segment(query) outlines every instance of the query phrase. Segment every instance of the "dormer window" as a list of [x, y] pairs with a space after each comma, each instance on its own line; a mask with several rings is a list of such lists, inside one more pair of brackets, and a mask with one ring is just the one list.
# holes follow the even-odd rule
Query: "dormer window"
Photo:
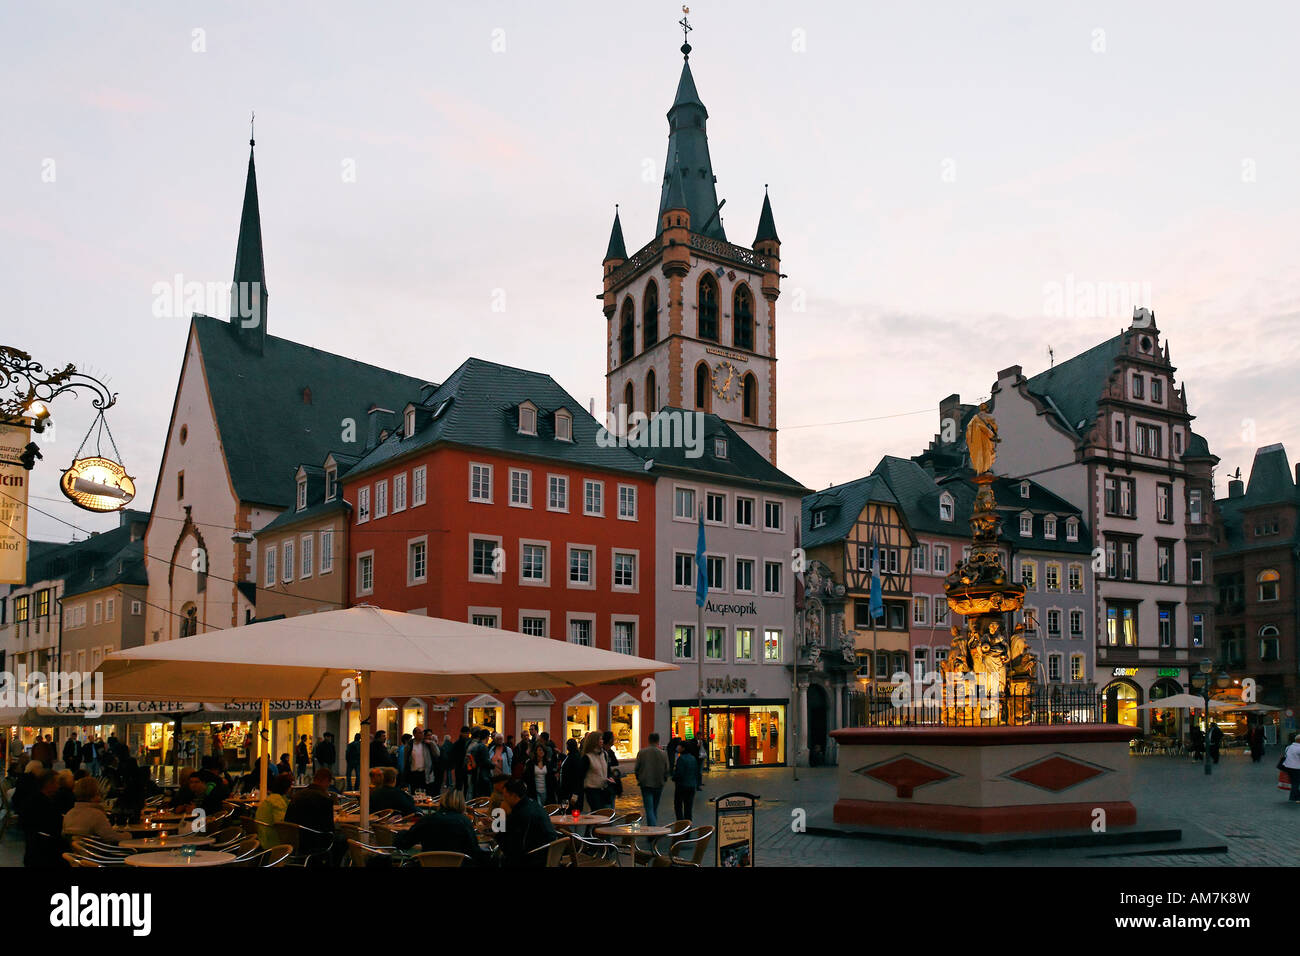
[[300, 478], [297, 483], [297, 510], [301, 511], [306, 508], [307, 500], [307, 483], [306, 478]]
[[1019, 491], [1020, 497], [1027, 500], [1030, 496], [1030, 484], [1027, 480], [1020, 482]]
[[572, 417], [570, 413], [561, 411], [556, 413], [555, 418], [555, 422], [556, 440], [572, 442]]
[[728, 451], [728, 443], [726, 438], [717, 437], [714, 441], [714, 454], [716, 458], [726, 460]]
[[951, 522], [954, 520], [954, 502], [951, 495], [945, 492], [941, 496], [939, 504], [939, 516], [942, 521]]
[[1067, 520], [1066, 525], [1066, 541], [1077, 541], [1079, 533], [1079, 524], [1078, 520], [1072, 517]]
[[[519, 406], [519, 421], [518, 430], [520, 434], [531, 435], [535, 436], [537, 433], [537, 412], [536, 407], [531, 404], [526, 402]], [[557, 418], [557, 438], [558, 436], [558, 416]]]
[[405, 411], [404, 437], [409, 439], [414, 436], [416, 429], [416, 414], [415, 410], [412, 406]]
[[1021, 537], [1032, 537], [1033, 533], [1033, 517], [1031, 513], [1022, 513], [1020, 517], [1019, 531]]
[[1057, 538], [1057, 518], [1053, 515], [1044, 516], [1044, 537], [1053, 540]]
[[826, 510], [820, 510], [814, 512], [812, 516], [812, 528], [819, 528], [825, 526], [827, 519]]
[[325, 500], [330, 501], [334, 500], [337, 490], [337, 469], [333, 467], [326, 469], [325, 476]]

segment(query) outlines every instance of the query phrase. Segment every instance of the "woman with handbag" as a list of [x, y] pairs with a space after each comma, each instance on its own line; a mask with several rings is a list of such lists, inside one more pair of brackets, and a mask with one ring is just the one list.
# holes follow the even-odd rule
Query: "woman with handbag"
[[583, 792], [589, 811], [602, 809], [613, 804], [608, 798], [608, 790], [610, 783], [608, 765], [602, 745], [601, 734], [593, 731], [584, 738], [582, 746]]

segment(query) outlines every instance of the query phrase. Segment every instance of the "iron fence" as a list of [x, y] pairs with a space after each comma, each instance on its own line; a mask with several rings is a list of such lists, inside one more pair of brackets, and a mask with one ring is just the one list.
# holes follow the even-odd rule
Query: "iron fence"
[[928, 700], [919, 694], [912, 698], [892, 691], [850, 691], [848, 697], [848, 727], [967, 726], [998, 726], [1006, 724], [1008, 709], [1013, 707], [1022, 717], [1018, 724], [1042, 725], [1072, 723], [1102, 723], [1106, 719], [1103, 696], [1093, 687], [1082, 688], [1037, 685], [1027, 694], [1015, 698], [1005, 695], [999, 699], [983, 698], [944, 703], [938, 700]]

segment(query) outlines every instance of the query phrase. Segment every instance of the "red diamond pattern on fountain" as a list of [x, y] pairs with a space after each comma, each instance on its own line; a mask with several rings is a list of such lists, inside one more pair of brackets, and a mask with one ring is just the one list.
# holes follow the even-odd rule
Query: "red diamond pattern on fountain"
[[923, 762], [908, 755], [901, 755], [883, 763], [861, 768], [855, 772], [879, 781], [895, 788], [896, 796], [901, 799], [911, 799], [915, 788], [958, 776], [958, 774], [941, 767]]
[[1043, 759], [1008, 772], [1007, 777], [1029, 785], [1055, 793], [1069, 789], [1086, 781], [1110, 771], [1106, 768], [1077, 760], [1061, 754], [1053, 754]]

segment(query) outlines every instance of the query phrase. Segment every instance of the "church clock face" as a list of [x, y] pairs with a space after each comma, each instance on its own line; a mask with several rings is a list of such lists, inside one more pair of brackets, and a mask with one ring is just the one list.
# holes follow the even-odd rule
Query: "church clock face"
[[719, 398], [728, 401], [734, 399], [738, 392], [741, 376], [740, 372], [731, 362], [723, 361], [713, 368], [711, 377], [712, 387]]

